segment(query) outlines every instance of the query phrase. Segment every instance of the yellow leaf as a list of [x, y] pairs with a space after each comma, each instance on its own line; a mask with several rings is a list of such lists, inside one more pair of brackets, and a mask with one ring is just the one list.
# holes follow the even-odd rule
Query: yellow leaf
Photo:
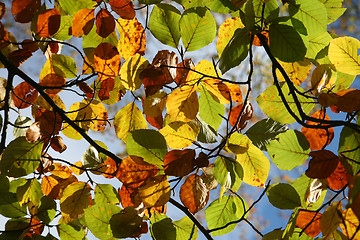
[[199, 107], [198, 98], [194, 86], [185, 85], [171, 92], [168, 97], [166, 102], [167, 112], [169, 114], [171, 121], [179, 121], [188, 122], [194, 119], [198, 113]]
[[249, 138], [242, 134], [235, 132], [230, 137], [226, 146], [226, 150], [233, 153], [238, 154], [242, 154], [246, 152], [249, 148], [251, 144], [251, 140]]
[[63, 216], [66, 222], [72, 221], [77, 219], [83, 216], [84, 210], [89, 206], [90, 202], [90, 187], [84, 182], [76, 182], [69, 185], [64, 189], [63, 194], [60, 200], [60, 208]]
[[360, 56], [358, 56], [358, 51], [360, 47], [360, 40], [350, 37], [340, 37], [331, 40], [328, 51], [328, 55], [331, 62], [335, 66], [336, 70], [345, 73], [352, 75], [356, 75], [360, 74]]
[[59, 177], [63, 179], [69, 178], [72, 174], [72, 171], [66, 166], [64, 166], [59, 163], [54, 163], [49, 167], [49, 171], [54, 175]]
[[84, 171], [85, 170], [79, 169], [83, 167], [82, 161], [77, 161], [79, 162], [75, 162], [74, 165], [75, 166], [70, 166], [71, 169], [73, 173], [77, 175], [81, 175]]
[[189, 71], [185, 82], [190, 85], [191, 84], [196, 84], [200, 81], [203, 81], [207, 79], [213, 79], [210, 77], [214, 77], [216, 78], [221, 77], [221, 74], [219, 70], [216, 70], [215, 72], [214, 64], [207, 60], [201, 60], [195, 67], [193, 70], [195, 71]]
[[170, 148], [177, 149], [185, 148], [191, 145], [196, 141], [196, 137], [197, 137], [200, 131], [199, 127], [191, 122], [187, 123], [176, 121], [170, 123], [163, 128], [158, 131], [163, 135], [165, 139], [167, 144]]
[[230, 101], [241, 102], [242, 102], [242, 94], [240, 88], [237, 84], [234, 84], [226, 82], [216, 79], [206, 79], [203, 83], [208, 91], [210, 92], [218, 98], [220, 103], [224, 104], [228, 104]]
[[167, 203], [170, 198], [171, 192], [170, 184], [169, 183], [165, 175], [159, 175], [151, 179], [146, 179], [145, 184], [139, 187], [138, 190], [139, 195], [146, 208], [153, 207], [157, 207], [162, 206]]
[[235, 30], [239, 28], [243, 28], [245, 26], [244, 25], [241, 21], [240, 17], [236, 17], [234, 18], [230, 18], [228, 19], [219, 27], [218, 38], [217, 42], [216, 47], [219, 57], [219, 59], [223, 51], [227, 45], [234, 34]]
[[335, 202], [325, 210], [325, 211], [321, 217], [320, 222], [321, 229], [324, 239], [328, 239], [337, 228], [342, 221], [341, 217], [342, 205], [340, 201], [339, 202]]
[[121, 68], [120, 71], [120, 79], [123, 86], [127, 89], [131, 91], [133, 91], [141, 87], [142, 81], [139, 76], [142, 70], [143, 70], [148, 67], [149, 63], [147, 59], [143, 58], [140, 54], [136, 53], [135, 55], [127, 59], [127, 60]]
[[158, 116], [162, 113], [164, 109], [166, 104], [167, 95], [168, 94], [164, 91], [161, 90], [156, 93], [145, 98], [144, 102], [143, 103], [143, 110], [146, 115], [154, 118]]
[[126, 143], [126, 139], [129, 132], [138, 129], [146, 129], [147, 125], [146, 120], [139, 108], [136, 106], [134, 102], [132, 102], [125, 106], [121, 109], [118, 112], [115, 116], [114, 123], [115, 131], [118, 137]]
[[122, 57], [126, 60], [137, 53], [144, 55], [146, 42], [145, 33], [144, 29], [141, 24], [136, 18], [130, 20], [119, 18], [117, 21], [117, 28], [120, 34], [120, 38], [118, 44], [118, 49]]
[[[360, 239], [360, 231], [357, 231], [357, 229], [359, 225], [359, 220], [351, 208], [343, 210], [342, 215], [343, 219], [343, 223], [340, 224], [340, 226], [345, 236], [349, 239]], [[355, 232], [357, 234], [354, 236]]]
[[115, 46], [112, 45], [108, 43], [104, 42], [97, 46], [95, 50], [94, 57], [94, 61], [95, 71], [97, 71], [100, 79], [101, 80], [105, 79], [109, 77], [117, 77], [119, 73], [120, 68], [121, 60], [119, 53]]
[[236, 155], [236, 160], [240, 163], [242, 167], [244, 172], [244, 176], [243, 181], [248, 184], [253, 186], [260, 187], [264, 187], [270, 168], [270, 163], [268, 159], [261, 150], [254, 145], [250, 144], [246, 152]]
[[[297, 85], [300, 86], [300, 85], [307, 77], [308, 76], [311, 69], [311, 63], [309, 59], [304, 59], [304, 60], [296, 62], [285, 62], [279, 61], [280, 65], [282, 66], [292, 82]], [[278, 80], [282, 81], [286, 81], [282, 75], [278, 69], [277, 70], [276, 69], [277, 73]]]

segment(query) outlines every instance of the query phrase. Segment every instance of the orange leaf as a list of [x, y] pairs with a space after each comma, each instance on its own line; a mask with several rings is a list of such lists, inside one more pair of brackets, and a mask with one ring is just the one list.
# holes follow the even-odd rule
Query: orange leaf
[[60, 25], [61, 15], [58, 9], [54, 8], [55, 9], [48, 9], [43, 11], [39, 14], [37, 23], [36, 27], [36, 31], [39, 36], [42, 37], [47, 38], [45, 37], [50, 37], [56, 33], [59, 29]]
[[147, 115], [146, 116], [146, 121], [152, 126], [160, 130], [163, 126], [163, 117], [160, 113], [160, 115], [156, 117], [151, 117]]
[[100, 87], [98, 95], [100, 100], [102, 101], [106, 100], [110, 98], [110, 92], [114, 89], [115, 83], [114, 79], [112, 78], [107, 78], [100, 82]]
[[312, 178], [316, 178], [323, 179], [328, 177], [333, 173], [337, 166], [339, 162], [339, 157], [330, 151], [328, 150], [321, 150], [317, 151], [314, 151], [310, 152], [310, 157], [312, 157], [309, 162], [309, 164], [308, 168], [305, 173], [308, 177]]
[[40, 85], [46, 88], [48, 87], [50, 88], [45, 91], [49, 94], [56, 94], [60, 92], [65, 84], [66, 84], [66, 82], [65, 78], [57, 74], [53, 73], [50, 73], [40, 79]]
[[44, 226], [40, 220], [36, 220], [35, 218], [27, 219], [28, 223], [29, 221], [29, 228], [25, 230], [27, 231], [25, 235], [24, 235], [25, 240], [26, 238], [25, 236], [28, 236], [31, 240], [33, 235], [41, 235], [42, 231], [43, 233]]
[[121, 18], [126, 19], [133, 19], [135, 16], [135, 12], [134, 7], [131, 1], [129, 0], [110, 0], [109, 3], [111, 7], [111, 9], [117, 13]]
[[[245, 104], [245, 108], [242, 113], [240, 112], [242, 111], [243, 107], [243, 104], [236, 106], [231, 110], [229, 118], [229, 122], [232, 126], [236, 126], [237, 129], [241, 130], [245, 128], [247, 124], [247, 121], [251, 119], [253, 114], [253, 110], [252, 106], [250, 102], [247, 102], [246, 106]], [[238, 124], [236, 125], [238, 119], [239, 118], [239, 120]], [[240, 113], [241, 113], [240, 119], [239, 116], [240, 114]]]
[[190, 70], [191, 69], [195, 67], [194, 64], [191, 59], [186, 59], [182, 62], [181, 62], [177, 65], [176, 72], [176, 78], [173, 80], [179, 85], [181, 85], [186, 82], [186, 79], [188, 74]]
[[54, 189], [59, 183], [52, 175], [48, 176], [44, 176], [42, 179], [41, 186], [42, 192], [46, 195], [50, 195], [51, 193]]
[[35, 101], [38, 97], [38, 92], [31, 85], [24, 81], [16, 86], [14, 90], [13, 97], [15, 106], [20, 109], [23, 109], [29, 107], [32, 103], [36, 102]]
[[117, 176], [120, 181], [128, 187], [135, 188], [139, 187], [140, 186], [144, 183], [146, 179], [153, 178], [159, 171], [159, 170], [156, 166], [152, 165], [142, 165], [135, 162], [132, 158], [132, 157], [129, 156], [122, 160], [122, 161], [119, 167], [118, 173]]
[[22, 23], [26, 23], [31, 21], [33, 17], [37, 12], [41, 5], [41, 0], [13, 0], [12, 3], [12, 13], [15, 17], [15, 21]]
[[195, 150], [193, 149], [185, 149], [183, 150], [173, 150], [167, 153], [164, 158], [164, 170], [166, 175], [181, 177], [191, 173], [194, 167], [195, 155]]
[[81, 175], [84, 171], [84, 170], [80, 168], [83, 168], [83, 164], [82, 161], [78, 161], [73, 164], [75, 165], [70, 166], [71, 171], [75, 174], [77, 175]]
[[[258, 37], [257, 36], [257, 35], [254, 36], [253, 45], [256, 46], [262, 46], [262, 45]], [[261, 33], [267, 40], [267, 44], [270, 45], [269, 36], [269, 32], [267, 31], [262, 31]]]
[[103, 164], [107, 167], [105, 171], [105, 173], [103, 173], [103, 176], [110, 179], [111, 178], [115, 177], [115, 174], [118, 170], [118, 168], [116, 163], [112, 158], [108, 157]]
[[220, 103], [225, 104], [230, 103], [228, 102], [233, 101], [241, 103], [242, 101], [242, 94], [239, 86], [235, 84], [223, 82], [217, 79], [206, 79], [204, 82], [205, 88], [209, 91], [219, 99]]
[[0, 21], [2, 19], [5, 13], [6, 9], [5, 4], [2, 2], [0, 2]]
[[107, 77], [115, 77], [119, 75], [121, 60], [118, 50], [112, 45], [108, 43], [102, 43], [96, 47], [95, 52], [94, 59], [95, 67], [95, 71], [97, 71], [100, 79], [101, 81]]
[[[136, 204], [135, 198], [138, 194], [138, 190], [136, 189], [131, 188], [127, 187], [123, 184], [119, 191], [118, 191], [120, 196], [122, 207], [123, 205], [123, 208], [130, 206], [136, 206], [140, 204]], [[140, 200], [139, 198], [138, 200]], [[138, 203], [140, 203], [139, 201]]]
[[97, 29], [96, 31], [98, 34], [100, 36], [104, 38], [105, 38], [113, 32], [115, 28], [115, 19], [107, 9], [102, 8], [97, 14], [96, 17], [96, 25]]
[[54, 175], [49, 175], [51, 176], [44, 176], [41, 183], [41, 188], [43, 193], [48, 196], [54, 199], [60, 199], [61, 196], [64, 189], [70, 184], [78, 181], [76, 177], [72, 174], [69, 178], [63, 179]]
[[54, 175], [60, 178], [65, 179], [69, 178], [72, 174], [72, 171], [66, 166], [61, 165], [60, 163], [53, 163], [53, 165], [49, 167], [49, 169], [48, 170]]
[[9, 44], [9, 34], [7, 30], [6, 30], [4, 26], [0, 21], [0, 49], [6, 48]]
[[312, 237], [316, 237], [321, 231], [320, 223], [320, 219], [322, 215], [321, 213], [306, 211], [304, 211], [300, 210], [296, 221], [296, 226], [297, 226], [302, 229], [306, 229], [304, 231], [308, 236]]
[[118, 25], [117, 23], [118, 30], [120, 34], [120, 38], [118, 44], [118, 48], [120, 53], [122, 57], [126, 60], [137, 53], [141, 55], [145, 55], [145, 44], [146, 46], [145, 30], [135, 17], [134, 19], [130, 20], [122, 19], [118, 19]]
[[190, 212], [194, 214], [199, 211], [205, 207], [209, 199], [209, 191], [206, 186], [201, 177], [195, 174], [192, 174], [186, 179], [180, 190], [180, 198], [183, 204], [188, 208]]
[[148, 178], [144, 181], [146, 182], [138, 188], [139, 195], [145, 207], [149, 208], [150, 207], [157, 207], [161, 206], [165, 204], [169, 201], [171, 193], [171, 188], [166, 176], [164, 175], [157, 175], [156, 177], [152, 178]]
[[336, 168], [331, 175], [327, 178], [328, 186], [330, 189], [335, 190], [339, 190], [343, 188], [350, 180], [351, 179], [351, 175], [349, 175], [343, 166], [341, 162], [340, 160]]
[[[319, 150], [328, 145], [332, 140], [334, 136], [334, 128], [324, 129], [309, 128], [303, 127], [301, 131], [306, 137], [310, 144], [311, 151], [312, 150]], [[329, 116], [322, 110], [320, 110], [309, 116], [311, 117], [322, 120], [330, 120]], [[310, 121], [305, 122], [309, 125], [319, 126], [323, 126], [324, 125]]]
[[94, 9], [80, 9], [74, 16], [73, 18], [72, 35], [76, 37], [82, 37], [80, 36], [86, 35], [90, 32], [93, 26], [95, 19], [94, 13]]
[[38, 111], [35, 117], [35, 121], [40, 123], [39, 124], [40, 130], [42, 137], [43, 138], [47, 138], [54, 135], [57, 135], [61, 129], [62, 125], [62, 119], [59, 114], [52, 111], [48, 111], [48, 110], [43, 109]]
[[342, 215], [343, 219], [343, 223], [340, 224], [340, 226], [345, 236], [349, 239], [360, 239], [360, 231], [358, 231], [359, 224], [359, 220], [353, 211], [352, 208], [347, 209], [343, 210]]

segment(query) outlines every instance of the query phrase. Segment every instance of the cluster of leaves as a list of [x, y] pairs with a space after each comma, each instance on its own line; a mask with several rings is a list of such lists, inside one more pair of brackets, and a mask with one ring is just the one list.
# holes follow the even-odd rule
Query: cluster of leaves
[[[43, 233], [44, 227], [56, 227], [61, 239], [84, 239], [89, 229], [98, 239], [137, 237], [149, 230], [153, 239], [197, 239], [199, 230], [208, 239], [231, 232], [239, 222], [249, 223], [264, 239], [312, 239], [321, 233], [324, 239], [359, 239], [360, 169], [359, 159], [360, 121], [357, 114], [360, 109], [359, 89], [348, 89], [360, 71], [359, 40], [351, 37], [339, 37], [327, 31], [327, 27], [344, 13], [341, 0], [285, 0], [279, 3], [275, 0], [244, 0], [178, 1], [142, 0], [135, 4], [129, 0], [58, 0], [49, 3], [39, 0], [12, 0], [11, 13], [17, 23], [30, 23], [32, 38], [19, 41], [0, 23], [0, 63], [8, 72], [8, 79], [1, 78], [0, 104], [3, 114], [0, 147], [2, 154], [0, 164], [0, 214], [8, 219], [0, 239], [54, 239], [52, 235]], [[252, 76], [254, 69], [252, 49], [256, 46], [263, 48], [272, 62], [273, 83], [255, 99], [268, 118], [256, 122], [242, 134], [253, 114], [251, 99]], [[264, 235], [247, 220], [247, 216], [265, 194], [276, 208], [294, 210], [287, 226]], [[109, 127], [109, 122], [113, 124], [117, 137], [126, 144], [126, 157], [121, 159], [103, 143], [92, 139], [89, 131], [103, 131]], [[49, 156], [50, 147], [60, 154], [68, 148], [61, 135], [76, 140], [84, 139], [90, 144], [81, 161], [74, 162]], [[281, 170], [288, 171], [304, 164], [308, 160], [308, 167], [304, 174], [292, 183], [267, 184], [271, 161]], [[19, 66], [36, 52], [47, 58], [37, 82], [20, 70]], [[217, 59], [200, 61], [196, 64], [186, 58], [187, 52], [200, 50], [217, 38]], [[177, 51], [159, 50], [151, 63], [144, 56], [148, 34]], [[250, 68], [248, 80], [227, 80], [226, 72], [242, 63], [248, 56]], [[237, 193], [242, 183], [265, 189], [251, 206]], [[187, 216], [173, 222], [166, 214], [168, 201]], [[334, 127], [341, 127], [338, 154], [326, 149], [334, 137]], [[104, 179], [117, 178], [122, 184], [120, 190], [107, 183], [97, 183], [92, 178], [93, 174], [102, 175]], [[130, 100], [110, 119], [106, 108], [123, 100], [126, 93]], [[10, 118], [10, 112], [31, 107], [32, 118], [19, 115], [16, 120]], [[71, 57], [60, 53], [63, 47], [75, 51], [82, 59], [82, 66]], [[218, 28], [213, 14], [232, 14]], [[66, 98], [75, 99], [68, 110], [58, 93], [66, 90]], [[204, 209], [207, 229], [193, 215]], [[180, 183], [180, 203], [170, 197]], [[0, 1], [0, 20], [10, 8]], [[74, 46], [68, 41], [73, 37], [81, 39], [82, 47]], [[289, 129], [287, 125], [296, 122], [302, 125], [301, 131]], [[144, 7], [147, 11], [142, 24], [136, 17]], [[14, 126], [13, 140], [8, 142], [8, 126]], [[331, 120], [326, 112], [332, 110], [339, 120]], [[208, 203], [210, 193], [217, 194], [214, 201]], [[78, 179], [79, 174], [87, 177], [87, 183]], [[279, 15], [280, 7], [286, 8], [286, 14]], [[14, 79], [15, 75], [23, 80], [17, 84]], [[326, 194], [331, 199], [324, 203]], [[220, 185], [220, 191], [213, 191]]]

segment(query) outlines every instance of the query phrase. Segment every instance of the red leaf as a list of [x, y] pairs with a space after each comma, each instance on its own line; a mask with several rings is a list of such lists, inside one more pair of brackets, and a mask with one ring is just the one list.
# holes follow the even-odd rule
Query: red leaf
[[64, 152], [67, 148], [67, 147], [63, 142], [63, 140], [61, 136], [54, 136], [51, 141], [51, 147], [56, 151], [60, 153]]
[[94, 95], [94, 91], [88, 84], [84, 82], [79, 82], [81, 83], [77, 83], [77, 85], [80, 89], [82, 91], [86, 94], [86, 98], [88, 99], [92, 99]]
[[80, 37], [84, 35], [87, 35], [91, 30], [93, 26], [95, 19], [94, 13], [94, 9], [80, 9], [74, 16], [73, 18], [72, 35], [76, 37]]
[[61, 15], [58, 9], [54, 8], [55, 9], [49, 9], [45, 10], [39, 14], [37, 23], [36, 27], [36, 31], [39, 36], [42, 37], [47, 38], [45, 37], [50, 37], [56, 33], [59, 29], [60, 25]]
[[26, 49], [18, 49], [8, 54], [7, 58], [17, 67], [18, 67], [25, 61], [32, 56], [32, 52], [30, 50]]
[[106, 100], [110, 98], [110, 93], [114, 88], [115, 82], [113, 78], [106, 78], [105, 80], [101, 81], [100, 86], [99, 92], [98, 95], [101, 101], [102, 101]]
[[14, 103], [17, 108], [22, 109], [29, 107], [37, 98], [38, 96], [38, 91], [26, 82], [23, 82], [21, 83], [15, 87], [13, 96], [14, 98]]
[[26, 23], [31, 21], [33, 17], [37, 12], [41, 5], [41, 0], [13, 0], [12, 5], [12, 13], [15, 17], [15, 21], [22, 23]]
[[[316, 237], [321, 231], [320, 223], [320, 219], [322, 215], [321, 213], [306, 211], [301, 211], [300, 209], [296, 222], [296, 226], [297, 226], [302, 229], [305, 229], [304, 231], [308, 236], [312, 237]], [[309, 227], [308, 225], [309, 223]]]
[[190, 70], [191, 69], [195, 67], [194, 64], [191, 59], [186, 59], [182, 62], [181, 62], [177, 65], [176, 72], [176, 76], [174, 80], [178, 85], [183, 85], [181, 84], [185, 83], [187, 76]]
[[198, 156], [195, 160], [195, 165], [200, 168], [207, 167], [208, 167], [210, 163], [209, 162], [208, 157], [205, 153], [201, 152], [200, 152]]
[[2, 49], [8, 46], [9, 44], [9, 36], [8, 32], [5, 28], [3, 24], [0, 21], [0, 49]]
[[185, 149], [183, 150], [173, 150], [169, 152], [165, 155], [164, 162], [164, 170], [166, 175], [181, 177], [191, 173], [194, 167], [195, 155], [195, 150], [193, 149]]
[[96, 18], [96, 25], [97, 29], [96, 31], [98, 34], [100, 36], [104, 38], [105, 38], [113, 32], [115, 28], [115, 20], [114, 18], [109, 11], [105, 9], [102, 9], [97, 13]]
[[30, 39], [26, 39], [24, 40], [23, 40], [21, 44], [23, 49], [26, 49], [32, 52], [34, 52], [38, 50], [39, 48], [36, 42]]
[[160, 115], [156, 117], [151, 117], [147, 115], [146, 114], [146, 119], [149, 124], [154, 127], [160, 130], [163, 126], [163, 117], [160, 113]]
[[[130, 206], [137, 206], [140, 205], [136, 203], [135, 198], [138, 194], [138, 190], [136, 189], [131, 188], [127, 187], [123, 184], [119, 191], [118, 191], [120, 196], [122, 207], [123, 205], [123, 208]], [[139, 200], [138, 202], [141, 200], [139, 199], [137, 200]]]
[[49, 73], [51, 74], [48, 74], [40, 80], [39, 84], [44, 87], [48, 87], [51, 89], [46, 89], [46, 92], [49, 94], [55, 94], [59, 93], [62, 89], [62, 86], [65, 85], [66, 81], [64, 77], [58, 75], [53, 73]]
[[347, 173], [340, 160], [336, 168], [331, 175], [327, 178], [328, 186], [330, 189], [335, 190], [339, 190], [343, 188], [350, 180], [351, 179], [351, 175]]
[[5, 13], [6, 9], [5, 4], [2, 2], [0, 2], [0, 21], [2, 19]]
[[135, 12], [134, 7], [131, 1], [129, 0], [110, 0], [109, 3], [111, 7], [111, 9], [117, 13], [121, 18], [126, 19], [133, 19], [135, 16]]
[[316, 178], [323, 179], [328, 177], [333, 173], [337, 166], [339, 162], [339, 157], [330, 151], [326, 150], [321, 150], [317, 151], [313, 151], [310, 153], [311, 159], [310, 159], [308, 168], [305, 173], [308, 177], [312, 178]]

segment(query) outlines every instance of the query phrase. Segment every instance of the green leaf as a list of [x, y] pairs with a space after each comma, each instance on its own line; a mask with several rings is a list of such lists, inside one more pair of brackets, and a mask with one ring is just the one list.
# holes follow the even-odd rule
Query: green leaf
[[215, 161], [214, 165], [213, 172], [215, 178], [221, 186], [223, 186], [226, 188], [230, 188], [236, 192], [237, 192], [242, 182], [243, 176], [243, 170], [241, 165], [235, 160], [230, 158], [224, 157], [218, 157]]
[[[305, 160], [309, 157], [310, 149], [310, 145], [305, 136], [300, 132], [296, 130], [289, 130], [285, 132], [278, 134], [278, 136], [267, 145], [267, 149], [270, 156], [273, 162], [279, 169], [288, 171], [298, 166], [302, 165]], [[288, 160], [291, 159], [291, 161]]]
[[96, 203], [96, 204], [84, 210], [85, 216], [86, 225], [89, 229], [94, 235], [96, 237], [103, 240], [107, 240], [114, 239], [113, 234], [110, 227], [110, 221], [113, 215], [117, 214], [121, 212], [121, 208], [113, 204], [107, 203], [102, 202], [101, 204]]
[[[106, 161], [107, 157], [104, 153], [99, 153], [94, 146], [90, 146], [84, 153], [82, 156], [82, 162], [84, 167], [87, 168], [97, 168], [99, 165], [100, 164]], [[108, 149], [106, 145], [103, 143], [99, 141], [95, 141], [98, 145], [107, 150]]]
[[342, 90], [348, 89], [354, 81], [356, 77], [356, 76], [343, 73], [339, 72], [336, 72], [336, 78], [335, 87], [330, 90], [335, 93]]
[[249, 47], [250, 40], [248, 30], [244, 29], [237, 29], [234, 34], [232, 38], [227, 45], [221, 55], [219, 62], [219, 67], [223, 73], [234, 67], [239, 65], [247, 56], [248, 55]]
[[301, 202], [300, 197], [296, 191], [291, 185], [284, 183], [279, 183], [277, 184], [271, 185], [267, 191], [267, 195], [270, 203], [274, 206], [280, 209], [293, 209], [297, 207], [301, 207]]
[[116, 214], [112, 216], [109, 223], [110, 223], [110, 227], [115, 238], [125, 238], [133, 236], [136, 233], [140, 230], [142, 222], [142, 218], [138, 216], [137, 211], [133, 208], [135, 207], [126, 207], [126, 208], [121, 211], [121, 212]]
[[24, 216], [27, 214], [26, 205], [20, 206], [16, 194], [11, 192], [2, 192], [0, 195], [0, 214], [5, 217], [12, 218], [16, 218]]
[[[259, 106], [267, 116], [274, 120], [284, 124], [286, 123], [288, 124], [292, 123], [296, 121], [290, 114], [284, 105], [284, 104], [280, 97], [277, 89], [275, 85], [271, 85], [255, 99], [258, 102]], [[287, 83], [280, 83], [281, 87], [281, 91], [282, 91], [286, 101], [293, 112], [299, 117], [300, 117], [295, 101], [289, 93], [289, 89]], [[315, 104], [313, 99], [297, 94], [297, 97], [305, 114], [307, 114], [314, 108]], [[301, 87], [294, 85], [297, 91], [304, 94], [304, 90]]]
[[[259, 19], [263, 18], [268, 20], [269, 21], [270, 21], [278, 17], [279, 13], [279, 6], [277, 1], [275, 0], [268, 0], [270, 1], [262, 0], [255, 0], [251, 1], [247, 1], [245, 7], [245, 17], [252, 19]], [[261, 23], [261, 21], [260, 20], [258, 23], [259, 27]]]
[[327, 32], [326, 31], [315, 35], [311, 33], [309, 35], [309, 44], [305, 57], [313, 59], [315, 59], [318, 53], [322, 50], [329, 45], [331, 39], [332, 39], [331, 35]]
[[120, 197], [118, 192], [112, 185], [108, 184], [97, 184], [95, 188], [95, 203], [98, 204], [108, 203], [115, 204], [119, 204], [120, 202]]
[[225, 114], [225, 106], [219, 102], [219, 100], [214, 96], [203, 86], [202, 86], [200, 95], [199, 100], [199, 114], [202, 120], [206, 122], [209, 126], [216, 130], [218, 129], [223, 119], [222, 116], [226, 115]]
[[10, 182], [8, 178], [9, 177], [7, 177], [4, 175], [0, 174], [0, 193], [5, 192], [9, 192], [9, 188]]
[[149, 24], [149, 28], [152, 33], [158, 40], [164, 44], [168, 45], [175, 48], [179, 45], [180, 35], [179, 23], [181, 16], [181, 12], [172, 5], [164, 4], [158, 4], [154, 6], [154, 7], [150, 16]]
[[155, 210], [154, 214], [151, 215], [150, 220], [150, 233], [153, 239], [158, 240], [177, 239], [176, 236], [176, 229], [172, 223], [172, 219], [161, 213], [157, 213]]
[[289, 13], [291, 17], [298, 20], [304, 24], [306, 28], [308, 33], [315, 34], [319, 34], [326, 31], [327, 25], [327, 12], [324, 4], [319, 1], [315, 0], [290, 0], [289, 3]]
[[62, 15], [61, 18], [60, 22], [60, 26], [57, 32], [53, 37], [55, 39], [64, 41], [69, 39], [73, 36], [70, 34], [69, 35], [69, 31], [73, 24], [72, 19], [73, 21], [73, 17], [68, 15]]
[[290, 26], [284, 22], [280, 22], [278, 23], [274, 23], [270, 25], [269, 29], [270, 49], [272, 54], [280, 60], [286, 62], [292, 62], [299, 61], [303, 60], [307, 49], [302, 37], [300, 35], [295, 29], [294, 27]]
[[57, 230], [61, 240], [76, 240], [83, 239], [85, 236], [85, 234], [81, 227], [77, 225], [61, 223], [62, 224], [57, 225]]
[[215, 130], [212, 128], [200, 118], [197, 118], [200, 127], [200, 131], [197, 137], [197, 140], [204, 143], [212, 143], [216, 142], [216, 138], [217, 134]]
[[83, 49], [91, 48], [95, 48], [94, 49], [100, 44], [105, 42], [110, 44], [114, 46], [117, 46], [118, 42], [118, 37], [115, 31], [114, 31], [109, 35], [105, 38], [103, 38], [97, 34], [96, 29], [97, 29], [95, 24], [88, 35], [83, 36], [83, 40], [82, 45]]
[[194, 240], [198, 238], [198, 231], [197, 227], [194, 223], [189, 217], [186, 216], [181, 219], [177, 221], [174, 221], [173, 224], [176, 230], [176, 239], [180, 239], [179, 240], [183, 239]]
[[43, 196], [40, 201], [39, 207], [38, 208], [37, 217], [45, 223], [48, 224], [55, 218], [56, 214], [56, 202], [51, 198], [47, 196]]
[[147, 162], [157, 166], [163, 165], [163, 160], [167, 152], [167, 147], [166, 142], [164, 138], [158, 131], [147, 129], [142, 129], [138, 130], [135, 130], [129, 133], [127, 139], [127, 154], [141, 157]]
[[184, 11], [180, 20], [180, 30], [183, 43], [186, 51], [194, 51], [199, 49], [211, 43], [214, 39], [216, 35], [216, 23], [211, 13], [207, 8], [203, 7], [199, 7], [195, 8], [191, 8]]
[[329, 24], [335, 21], [345, 12], [346, 8], [342, 8], [343, 0], [320, 0], [320, 2], [322, 2], [324, 4], [327, 11], [327, 15], [328, 19], [327, 24]]
[[[359, 146], [360, 138], [360, 134], [356, 132], [356, 131], [352, 129], [347, 127], [343, 127], [343, 128], [340, 135], [339, 146], [338, 151], [339, 157], [342, 157], [342, 162], [348, 173], [354, 176], [355, 175], [360, 171], [360, 164], [358, 164], [358, 160], [360, 159], [360, 150]], [[359, 121], [356, 123], [359, 124]]]
[[206, 3], [207, 6], [211, 11], [219, 13], [224, 14], [230, 13], [239, 10], [230, 2], [232, 1], [226, 0], [212, 0]]
[[40, 163], [40, 159], [43, 146], [43, 142], [39, 141], [34, 143], [30, 143], [26, 141], [25, 137], [19, 137], [10, 142], [5, 150], [0, 163], [0, 169], [2, 173], [8, 176], [14, 177], [18, 177], [25, 176], [33, 172], [38, 167]]
[[22, 185], [17, 188], [17, 195], [20, 205], [24, 205], [30, 201], [33, 205], [38, 206], [43, 195], [40, 184], [36, 178], [32, 178], [34, 179], [28, 179], [26, 183], [27, 184]]
[[94, 1], [90, 0], [79, 0], [75, 1], [71, 0], [59, 0], [58, 3], [59, 3], [61, 8], [70, 15], [72, 15], [72, 16], [78, 11], [81, 9], [93, 9], [96, 5], [96, 3]]
[[29, 126], [33, 123], [31, 119], [25, 116], [21, 116], [19, 115], [16, 120], [14, 125], [18, 127], [14, 127], [13, 132], [14, 138], [19, 138], [17, 137], [25, 136], [26, 135], [26, 131]]
[[51, 63], [53, 68], [54, 68], [55, 73], [56, 73], [61, 76], [65, 75], [66, 78], [76, 78], [77, 76], [77, 71], [76, 64], [74, 59], [68, 56], [59, 54], [53, 54]]
[[[225, 226], [229, 222], [238, 220], [243, 216], [245, 212], [248, 208], [248, 206], [244, 199], [240, 197], [228, 196], [228, 195], [223, 197], [221, 201], [218, 199], [213, 202], [209, 205], [205, 211], [205, 215], [208, 226], [210, 230], [216, 228]], [[225, 228], [212, 232], [213, 236], [223, 235], [232, 231], [236, 226], [236, 224], [231, 224]]]
[[[191, 1], [185, 0], [176, 0], [174, 1], [181, 5], [182, 5], [185, 10], [192, 8], [201, 7], [205, 7], [206, 5], [204, 1], [200, 0], [195, 0]], [[210, 2], [214, 0], [210, 0], [209, 2]]]
[[287, 125], [277, 122], [269, 118], [258, 121], [252, 127], [247, 130], [246, 134], [253, 144], [259, 148], [263, 151], [266, 151], [266, 145], [280, 133], [284, 132], [288, 129]]

